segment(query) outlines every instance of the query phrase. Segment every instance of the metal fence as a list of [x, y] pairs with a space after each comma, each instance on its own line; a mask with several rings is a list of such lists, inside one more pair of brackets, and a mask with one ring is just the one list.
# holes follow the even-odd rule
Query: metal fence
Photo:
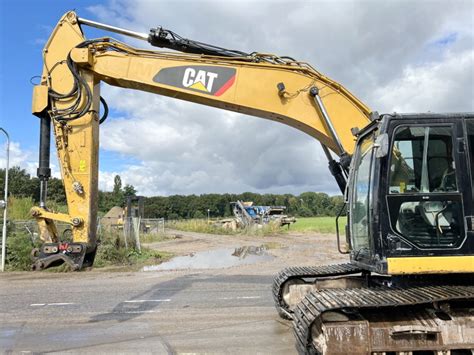
[[[13, 233], [17, 232], [20, 233], [27, 233], [33, 243], [37, 241], [39, 237], [39, 231], [37, 222], [34, 220], [16, 220], [10, 221], [8, 223], [9, 230]], [[72, 232], [71, 225], [66, 223], [56, 223], [56, 226], [59, 236], [62, 241], [72, 241]]]
[[[139, 250], [141, 249], [140, 237], [147, 235], [157, 235], [165, 233], [165, 222], [164, 218], [145, 219], [132, 217], [122, 220], [103, 218], [98, 218], [97, 229], [98, 236], [104, 235], [109, 232], [122, 234], [126, 247], [133, 246]], [[39, 239], [38, 223], [34, 220], [15, 220], [8, 223], [11, 232], [27, 233], [30, 237], [33, 244]], [[70, 224], [55, 222], [59, 237], [61, 241], [72, 241], [72, 229]]]
[[98, 229], [99, 235], [107, 231], [122, 233], [125, 245], [127, 248], [132, 244], [139, 252], [141, 249], [141, 236], [148, 235], [158, 235], [165, 232], [165, 219], [161, 218], [147, 219], [138, 217], [118, 218], [109, 218], [105, 217], [100, 219], [99, 218]]

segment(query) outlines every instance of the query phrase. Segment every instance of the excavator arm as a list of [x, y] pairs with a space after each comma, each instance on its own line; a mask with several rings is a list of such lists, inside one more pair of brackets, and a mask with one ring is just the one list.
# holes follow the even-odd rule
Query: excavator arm
[[[184, 39], [172, 32], [161, 28], [151, 30], [149, 35], [128, 31], [78, 18], [74, 12], [69, 12], [62, 17], [45, 46], [43, 53], [43, 71], [40, 84], [34, 87], [33, 102], [33, 113], [41, 119], [39, 179], [41, 183], [40, 206], [31, 210], [40, 225], [40, 236], [45, 243], [38, 253], [34, 268], [41, 269], [59, 262], [66, 262], [76, 269], [93, 262], [96, 248], [99, 132], [100, 83], [102, 81], [114, 86], [144, 91], [281, 122], [304, 132], [321, 142], [339, 186], [344, 189], [349, 157], [353, 153], [354, 139], [351, 128], [364, 128], [370, 121], [371, 112], [366, 106], [341, 85], [323, 75], [307, 64], [288, 58], [256, 53], [247, 54]], [[46, 208], [47, 182], [50, 176], [49, 159], [50, 126], [54, 129], [55, 143], [68, 203], [68, 214], [51, 212]], [[179, 50], [186, 53], [155, 51], [138, 49], [110, 38], [86, 40], [80, 24], [94, 26], [146, 40], [153, 45]], [[53, 221], [65, 222], [72, 225], [73, 243], [61, 243]], [[341, 157], [341, 164], [335, 162], [329, 150]]]

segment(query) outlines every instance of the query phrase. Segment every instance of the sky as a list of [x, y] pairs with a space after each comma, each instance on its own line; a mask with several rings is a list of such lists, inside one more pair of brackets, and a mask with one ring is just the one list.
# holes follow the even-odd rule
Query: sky
[[[39, 120], [31, 114], [32, 77], [41, 74], [41, 51], [50, 33], [63, 13], [74, 9], [81, 17], [145, 33], [152, 27], [163, 26], [185, 37], [231, 49], [287, 55], [309, 63], [326, 75], [342, 84], [372, 109], [379, 112], [459, 112], [474, 111], [474, 2], [470, 0], [380, 1], [374, 0], [292, 1], [209, 1], [111, 0], [107, 1], [33, 0], [3, 0], [0, 4], [0, 123], [11, 135], [11, 165], [18, 165], [36, 175], [39, 134]], [[274, 122], [142, 92], [122, 89], [102, 84], [102, 94], [112, 110], [109, 118], [100, 128], [100, 189], [111, 191], [114, 176], [119, 173], [123, 182], [134, 185], [140, 194], [150, 196], [156, 195], [253, 192], [264, 193], [300, 193], [308, 190], [336, 194], [338, 189], [327, 169], [327, 163], [319, 144], [316, 140], [293, 128]], [[107, 35], [102, 30], [85, 29], [87, 37], [93, 38]], [[118, 39], [134, 45], [147, 46], [134, 40], [111, 34]], [[52, 159], [53, 175], [59, 176], [57, 160]], [[0, 167], [5, 165], [3, 150], [0, 154]]]

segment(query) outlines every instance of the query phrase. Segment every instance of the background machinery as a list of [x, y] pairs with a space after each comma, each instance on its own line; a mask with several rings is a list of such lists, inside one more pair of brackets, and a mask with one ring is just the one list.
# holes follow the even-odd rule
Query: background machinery
[[[339, 249], [350, 256], [350, 263], [317, 267], [296, 267], [283, 270], [275, 279], [273, 290], [277, 308], [282, 316], [293, 320], [298, 350], [303, 353], [348, 353], [435, 352], [470, 353], [474, 346], [474, 241], [473, 218], [474, 114], [397, 114], [381, 115], [372, 111], [340, 84], [323, 75], [309, 65], [287, 57], [230, 50], [182, 38], [174, 32], [159, 27], [146, 34], [129, 31], [79, 18], [73, 11], [62, 17], [45, 46], [41, 82], [33, 90], [33, 112], [41, 121], [39, 178], [41, 182], [40, 206], [33, 209], [44, 243], [33, 267], [41, 269], [59, 262], [66, 262], [75, 269], [92, 264], [96, 250], [99, 124], [106, 119], [107, 109], [99, 93], [101, 80], [115, 86], [140, 90], [269, 119], [295, 127], [320, 141], [329, 162], [329, 168], [347, 199], [348, 223], [345, 240], [350, 250]], [[67, 214], [50, 212], [45, 205], [49, 170], [50, 132], [52, 125], [69, 209]], [[89, 25], [147, 41], [154, 46], [170, 48], [182, 53], [138, 49], [107, 37], [87, 41], [80, 25]], [[71, 223], [74, 243], [61, 243], [53, 221]], [[104, 115], [99, 117], [100, 101], [104, 104]], [[331, 151], [340, 157], [338, 162], [333, 157]]]
[[223, 220], [222, 226], [226, 229], [228, 224], [240, 228], [244, 228], [256, 226], [262, 226], [271, 223], [281, 227], [285, 225], [289, 227], [291, 224], [296, 222], [296, 218], [290, 217], [284, 213], [286, 209], [286, 206], [261, 206], [255, 205], [250, 201], [238, 201], [230, 203], [234, 218], [232, 219]]

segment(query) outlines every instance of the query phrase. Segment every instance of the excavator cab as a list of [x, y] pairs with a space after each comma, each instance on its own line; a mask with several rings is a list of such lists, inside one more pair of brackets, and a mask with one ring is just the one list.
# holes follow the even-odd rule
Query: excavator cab
[[470, 114], [448, 114], [442, 115], [425, 114], [421, 115], [385, 115], [358, 134], [357, 147], [352, 161], [349, 191], [349, 218], [348, 239], [350, 243], [351, 262], [364, 268], [381, 274], [399, 275], [406, 274], [467, 273], [472, 266], [467, 262], [462, 264], [462, 258], [472, 256], [474, 252], [473, 203], [474, 116]]
[[350, 263], [312, 267], [292, 267], [282, 270], [274, 279], [273, 292], [279, 314], [284, 318], [292, 319], [297, 342], [297, 349], [302, 354], [342, 354], [350, 348], [352, 353], [383, 354], [398, 353], [442, 353], [458, 354], [471, 353], [474, 346], [472, 323], [474, 233], [473, 226], [474, 114], [438, 114], [404, 115], [381, 115], [358, 134], [356, 148], [352, 159], [347, 190], [348, 204], [348, 221], [347, 236], [350, 246]]

